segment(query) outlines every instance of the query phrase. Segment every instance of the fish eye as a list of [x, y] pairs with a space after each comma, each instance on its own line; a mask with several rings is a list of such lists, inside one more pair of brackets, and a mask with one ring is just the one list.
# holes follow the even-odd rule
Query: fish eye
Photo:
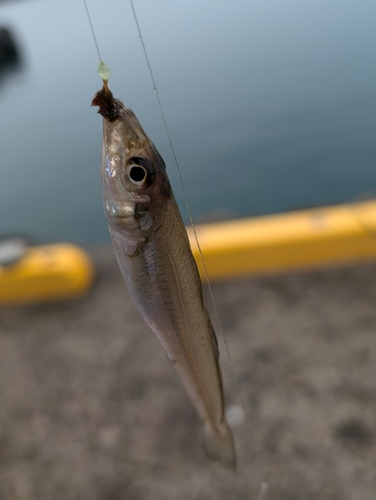
[[127, 163], [126, 168], [125, 183], [127, 180], [140, 189], [144, 189], [148, 187], [153, 181], [154, 174], [152, 166], [145, 160], [143, 158], [133, 157]]
[[130, 165], [128, 168], [128, 174], [130, 179], [134, 184], [138, 185], [142, 184], [145, 179], [147, 175], [146, 169], [141, 166], [137, 165]]

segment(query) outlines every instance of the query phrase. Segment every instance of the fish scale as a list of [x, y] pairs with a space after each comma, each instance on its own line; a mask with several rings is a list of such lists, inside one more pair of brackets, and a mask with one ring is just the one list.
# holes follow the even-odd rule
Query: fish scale
[[217, 343], [213, 327], [203, 301], [202, 286], [187, 234], [167, 174], [164, 162], [152, 141], [148, 138], [134, 113], [113, 96], [105, 81], [103, 89], [94, 96], [93, 105], [99, 106], [99, 112], [104, 118], [102, 161], [101, 173], [104, 191], [104, 208], [118, 263], [136, 305], [164, 348], [198, 413], [203, 425], [204, 447], [209, 458], [220, 461], [230, 468], [235, 468], [235, 453], [232, 433], [226, 421], [222, 381], [219, 365]]

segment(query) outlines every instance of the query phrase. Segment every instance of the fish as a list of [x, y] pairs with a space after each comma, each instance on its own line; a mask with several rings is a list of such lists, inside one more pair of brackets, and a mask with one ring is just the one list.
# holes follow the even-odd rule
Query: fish
[[233, 436], [226, 419], [223, 386], [219, 363], [219, 354], [216, 336], [203, 299], [202, 286], [185, 227], [168, 178], [164, 161], [153, 143], [144, 131], [135, 114], [119, 100], [115, 99], [105, 80], [103, 87], [94, 97], [91, 105], [99, 107], [99, 112], [103, 117], [103, 136], [101, 174], [104, 194], [104, 210], [118, 263], [135, 304], [165, 350], [192, 402], [202, 422], [204, 448], [209, 459], [218, 460], [231, 469], [235, 469], [236, 460]]

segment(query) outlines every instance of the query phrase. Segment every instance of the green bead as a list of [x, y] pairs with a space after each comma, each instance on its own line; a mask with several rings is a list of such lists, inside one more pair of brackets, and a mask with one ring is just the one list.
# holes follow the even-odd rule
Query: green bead
[[101, 61], [98, 67], [98, 69], [97, 71], [102, 80], [108, 80], [111, 72], [110, 68], [102, 61]]

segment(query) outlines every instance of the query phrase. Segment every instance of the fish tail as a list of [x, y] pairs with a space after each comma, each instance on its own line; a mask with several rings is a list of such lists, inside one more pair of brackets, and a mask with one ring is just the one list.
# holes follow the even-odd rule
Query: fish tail
[[230, 428], [225, 421], [216, 428], [208, 425], [204, 426], [203, 430], [204, 446], [207, 456], [211, 460], [218, 460], [234, 471], [236, 467], [236, 457], [233, 436]]

